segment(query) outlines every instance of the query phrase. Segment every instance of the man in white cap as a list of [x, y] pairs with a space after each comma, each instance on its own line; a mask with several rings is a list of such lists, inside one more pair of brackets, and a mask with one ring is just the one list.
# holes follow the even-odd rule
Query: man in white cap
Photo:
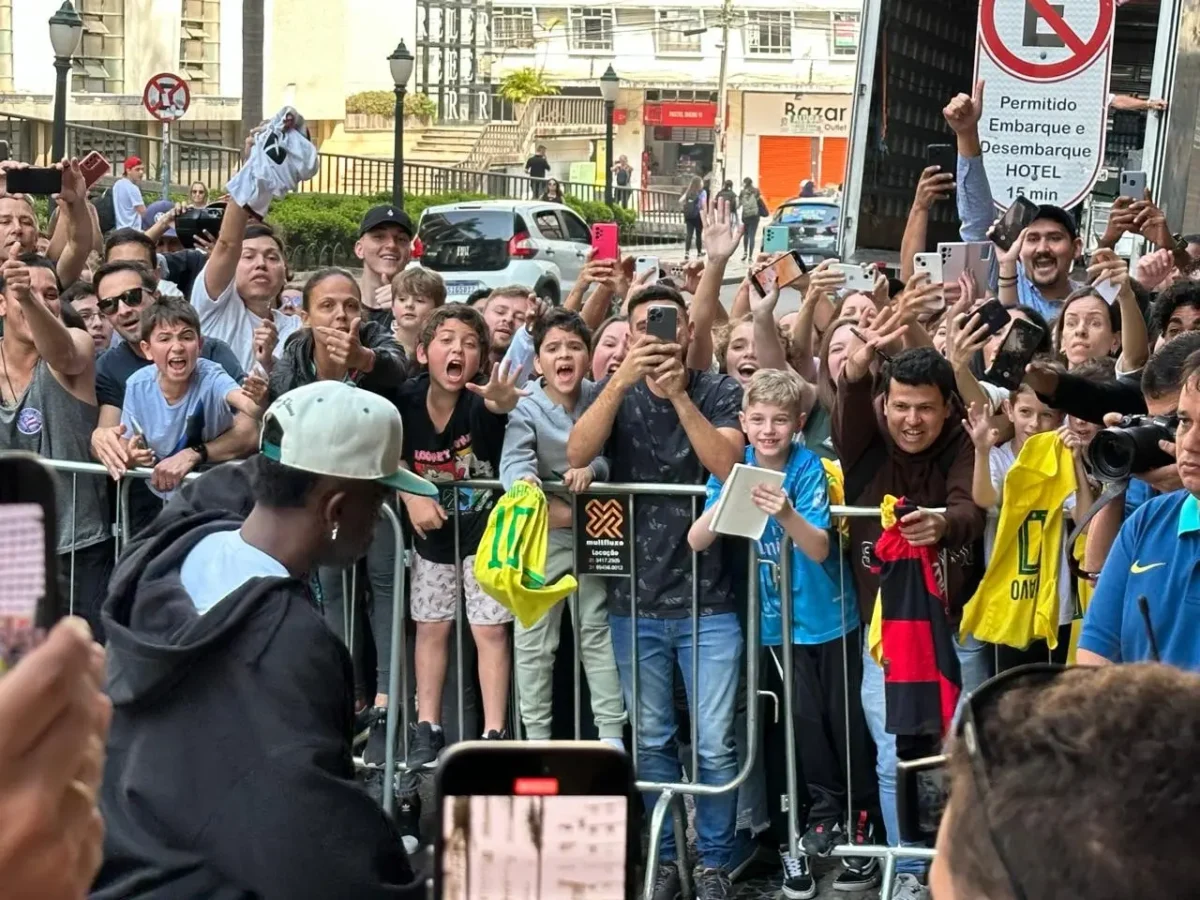
[[163, 518], [124, 551], [103, 612], [109, 628], [108, 687], [114, 710], [100, 807], [106, 824], [105, 862], [91, 892], [92, 898], [290, 897], [416, 898], [425, 896], [425, 885], [414, 878], [399, 832], [355, 781], [351, 755], [354, 690], [349, 652], [324, 622], [309, 590], [309, 574], [319, 565], [347, 565], [366, 552], [383, 499], [390, 490], [436, 496], [434, 486], [401, 467], [402, 423], [395, 406], [382, 397], [340, 382], [320, 381], [282, 395], [265, 413], [259, 456], [249, 463], [254, 506], [244, 520], [220, 509]]

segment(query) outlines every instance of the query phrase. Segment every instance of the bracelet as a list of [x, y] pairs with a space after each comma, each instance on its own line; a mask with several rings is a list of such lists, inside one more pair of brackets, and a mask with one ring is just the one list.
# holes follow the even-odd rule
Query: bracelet
[[1018, 276], [998, 276], [998, 284], [1015, 284], [1018, 280]]

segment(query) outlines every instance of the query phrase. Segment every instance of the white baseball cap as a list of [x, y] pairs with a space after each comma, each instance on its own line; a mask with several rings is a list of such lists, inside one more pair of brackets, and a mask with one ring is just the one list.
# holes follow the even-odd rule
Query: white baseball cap
[[[402, 492], [424, 496], [437, 496], [438, 490], [432, 483], [401, 467], [403, 438], [403, 427], [399, 412], [393, 404], [381, 396], [339, 381], [323, 380], [294, 389], [279, 397], [265, 412], [259, 449], [264, 456], [290, 468], [311, 473], [346, 479], [378, 481]], [[267, 426], [274, 421], [281, 433], [276, 444], [266, 440]]]

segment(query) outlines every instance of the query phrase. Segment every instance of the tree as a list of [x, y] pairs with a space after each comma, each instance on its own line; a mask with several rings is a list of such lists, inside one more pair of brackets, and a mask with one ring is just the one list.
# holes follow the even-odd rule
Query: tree
[[542, 854], [543, 846], [544, 802], [543, 798], [539, 797], [533, 799], [530, 805], [527, 820], [530, 833], [530, 838], [536, 850], [537, 857], [535, 899], [540, 900], [542, 883]]
[[559, 93], [558, 88], [546, 81], [542, 72], [530, 67], [525, 67], [513, 71], [503, 77], [499, 86], [499, 93], [505, 99], [515, 103], [525, 103], [535, 98]]

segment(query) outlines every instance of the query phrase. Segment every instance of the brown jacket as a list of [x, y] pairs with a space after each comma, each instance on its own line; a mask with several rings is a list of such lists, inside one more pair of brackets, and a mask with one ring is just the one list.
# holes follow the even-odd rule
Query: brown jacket
[[[961, 406], [956, 399], [941, 433], [928, 450], [913, 455], [897, 448], [886, 428], [882, 396], [875, 397], [871, 377], [848, 383], [844, 377], [839, 381], [832, 423], [832, 438], [845, 475], [847, 506], [879, 506], [887, 493], [928, 507], [946, 507], [947, 532], [938, 548], [943, 551], [952, 619], [958, 620], [962, 607], [972, 594], [983, 572], [982, 540], [986, 513], [972, 502], [974, 447], [961, 424]], [[878, 516], [850, 518], [850, 555], [863, 622], [870, 620], [878, 587], [878, 577], [870, 572], [871, 550], [882, 529]], [[849, 493], [865, 484], [855, 497]]]

